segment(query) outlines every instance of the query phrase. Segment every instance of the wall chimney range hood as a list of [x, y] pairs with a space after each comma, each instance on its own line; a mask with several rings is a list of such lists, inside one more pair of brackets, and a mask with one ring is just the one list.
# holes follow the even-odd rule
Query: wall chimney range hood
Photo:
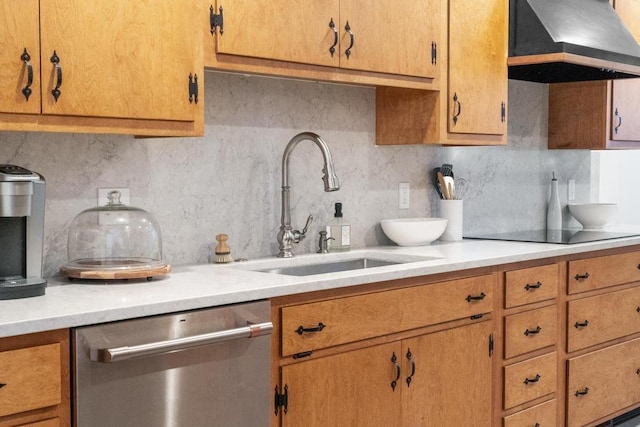
[[509, 67], [509, 79], [548, 83], [629, 78], [640, 77], [640, 46], [607, 0], [510, 0]]

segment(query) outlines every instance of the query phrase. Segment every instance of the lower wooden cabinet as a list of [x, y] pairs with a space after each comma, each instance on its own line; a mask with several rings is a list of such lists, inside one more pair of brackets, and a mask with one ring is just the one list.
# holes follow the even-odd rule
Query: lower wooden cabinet
[[453, 426], [490, 427], [492, 390], [491, 360], [489, 343], [492, 330], [492, 321], [481, 322], [393, 342], [382, 344], [288, 365], [281, 368], [281, 382], [287, 393], [287, 411], [281, 415], [282, 426], [298, 427], [363, 426]]
[[557, 418], [557, 404], [555, 399], [554, 399], [508, 416], [504, 417], [504, 427], [532, 427], [536, 426], [541, 427], [552, 427], [557, 425], [556, 416]]
[[601, 419], [640, 402], [640, 338], [572, 358], [568, 360], [567, 406], [568, 427], [582, 426]]
[[70, 418], [69, 331], [63, 330], [46, 332], [0, 339], [0, 417], [0, 426], [16, 426], [47, 427], [70, 426]]

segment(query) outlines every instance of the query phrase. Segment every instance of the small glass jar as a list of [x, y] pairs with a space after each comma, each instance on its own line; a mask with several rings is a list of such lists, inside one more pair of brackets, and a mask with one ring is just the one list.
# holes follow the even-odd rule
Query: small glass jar
[[[80, 272], [102, 271], [143, 272], [150, 271], [163, 268], [167, 265], [163, 262], [161, 234], [160, 227], [151, 213], [139, 208], [128, 206], [120, 202], [120, 191], [111, 191], [108, 196], [109, 201], [107, 205], [87, 209], [76, 216], [70, 226], [68, 238], [68, 255], [69, 263], [61, 270], [71, 277], [81, 277]], [[124, 275], [115, 278], [128, 278]]]

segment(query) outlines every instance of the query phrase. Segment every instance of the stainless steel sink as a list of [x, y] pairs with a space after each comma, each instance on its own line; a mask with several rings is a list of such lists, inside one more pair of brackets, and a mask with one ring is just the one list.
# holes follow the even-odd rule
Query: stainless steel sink
[[380, 267], [402, 264], [410, 262], [425, 261], [438, 258], [421, 257], [418, 259], [410, 259], [401, 261], [381, 259], [366, 257], [337, 261], [298, 265], [286, 266], [257, 269], [253, 271], [261, 272], [285, 275], [300, 276], [304, 276], [331, 273]]

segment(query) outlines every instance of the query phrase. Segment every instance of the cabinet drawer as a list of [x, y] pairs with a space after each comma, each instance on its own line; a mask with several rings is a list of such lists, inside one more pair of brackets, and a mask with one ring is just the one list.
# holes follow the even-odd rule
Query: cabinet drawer
[[631, 252], [629, 253], [599, 257], [573, 261], [569, 261], [568, 272], [568, 293], [573, 294], [590, 290], [608, 287], [640, 280], [640, 252]]
[[508, 409], [535, 399], [555, 392], [557, 372], [556, 353], [554, 352], [549, 354], [541, 356], [505, 367], [504, 408]]
[[0, 416], [8, 415], [51, 406], [61, 403], [61, 368], [60, 343], [51, 344], [8, 351], [0, 352], [0, 383], [5, 384], [0, 390]]
[[508, 316], [505, 319], [505, 359], [556, 344], [557, 337], [557, 310], [555, 306], [550, 306], [542, 308]]
[[504, 427], [531, 427], [535, 426], [544, 427], [551, 427], [556, 426], [556, 399], [549, 401], [511, 415], [504, 418]]
[[640, 287], [572, 301], [568, 302], [568, 353], [613, 339], [640, 332]]
[[556, 298], [558, 290], [558, 264], [549, 265], [505, 272], [505, 307], [508, 308], [546, 300]]
[[55, 418], [51, 419], [25, 424], [20, 425], [19, 427], [60, 427], [60, 419], [58, 418]]
[[581, 426], [602, 418], [636, 403], [640, 400], [640, 377], [637, 373], [640, 363], [640, 338], [624, 343], [609, 347], [574, 358], [568, 360], [567, 405], [568, 426]]
[[485, 275], [476, 277], [343, 298], [281, 308], [282, 333], [282, 355], [286, 356], [305, 351], [313, 350], [416, 328], [491, 312], [493, 288], [496, 280], [496, 275]]

